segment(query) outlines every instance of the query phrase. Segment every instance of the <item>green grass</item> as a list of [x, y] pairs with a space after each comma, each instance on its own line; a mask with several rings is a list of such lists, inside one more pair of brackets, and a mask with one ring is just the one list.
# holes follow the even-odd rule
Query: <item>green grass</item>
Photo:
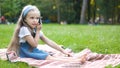
[[[116, 53], [120, 53], [120, 26], [118, 25], [99, 25], [95, 26], [87, 25], [67, 25], [51, 24], [43, 24], [43, 28], [42, 29], [45, 35], [59, 44], [66, 46], [64, 47], [68, 47], [72, 49], [73, 49], [74, 52], [78, 52], [85, 48], [88, 48], [95, 52], [100, 53], [104, 53], [102, 54], [108, 53], [106, 54]], [[0, 48], [6, 48], [9, 43], [13, 33], [15, 27], [14, 23], [13, 25], [0, 25]], [[9, 64], [11, 68], [16, 68], [15, 64], [12, 64], [8, 62], [4, 61], [0, 61], [0, 67], [1, 65], [5, 66], [3, 65], [9, 66]], [[44, 43], [40, 41], [39, 43], [42, 44]], [[28, 65], [20, 64], [26, 66]], [[6, 68], [8, 67], [3, 67]], [[22, 68], [21, 66], [20, 68]]]
[[120, 27], [120, 26], [114, 25], [115, 26], [107, 25], [103, 26], [105, 25], [100, 26], [102, 25], [95, 26], [85, 25], [44, 25], [43, 28], [44, 33], [50, 38], [60, 44], [62, 44], [66, 46], [67, 47], [71, 48], [76, 52], [77, 52], [85, 48], [89, 48], [93, 51], [101, 53], [120, 53], [119, 49], [120, 47], [119, 45], [120, 41], [120, 33], [119, 35], [120, 29], [119, 31]]
[[0, 60], [0, 68], [35, 68], [31, 66], [30, 66], [26, 63], [22, 62], [18, 62], [12, 63], [8, 61]]

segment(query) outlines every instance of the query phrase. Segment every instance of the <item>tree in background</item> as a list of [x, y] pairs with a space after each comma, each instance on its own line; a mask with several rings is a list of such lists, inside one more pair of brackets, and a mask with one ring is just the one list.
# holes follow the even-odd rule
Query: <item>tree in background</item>
[[81, 10], [82, 0], [74, 0], [73, 4], [73, 8], [75, 12], [75, 18], [74, 22], [78, 24], [80, 21], [80, 16]]
[[89, 0], [83, 0], [82, 10], [81, 11], [80, 22], [81, 24], [85, 23], [85, 17], [87, 5], [87, 1]]
[[[76, 24], [80, 23], [80, 19], [81, 21], [81, 23], [85, 23], [89, 21], [91, 19], [93, 19], [94, 22], [97, 17], [103, 17], [105, 22], [105, 24], [110, 24], [109, 22], [111, 21], [112, 24], [114, 24], [118, 22], [120, 22], [120, 0], [11, 0], [13, 1], [7, 0], [0, 0], [0, 16], [5, 16], [10, 22], [12, 22], [10, 21], [15, 22], [15, 21], [18, 17], [21, 11], [21, 10], [24, 6], [29, 4], [36, 5], [40, 10], [41, 11], [44, 22], [46, 21], [44, 20], [50, 20], [50, 22], [56, 22], [60, 23], [60, 21], [68, 21], [66, 22], [70, 24], [73, 23], [78, 23]], [[85, 5], [83, 4], [81, 3], [85, 3]], [[83, 10], [84, 8], [84, 12]]]

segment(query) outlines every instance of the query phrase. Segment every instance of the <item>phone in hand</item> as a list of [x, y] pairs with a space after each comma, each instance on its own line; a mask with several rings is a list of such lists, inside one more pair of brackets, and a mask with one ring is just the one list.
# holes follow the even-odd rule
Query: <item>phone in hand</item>
[[42, 24], [42, 21], [40, 17], [38, 23], [41, 24]]

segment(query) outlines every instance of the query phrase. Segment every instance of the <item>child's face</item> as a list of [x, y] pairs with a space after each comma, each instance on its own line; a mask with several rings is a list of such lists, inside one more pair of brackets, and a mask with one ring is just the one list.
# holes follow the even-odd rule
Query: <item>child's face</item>
[[40, 13], [38, 11], [34, 10], [33, 12], [33, 10], [29, 12], [28, 13], [25, 19], [25, 23], [26, 21], [27, 23], [31, 28], [35, 28], [37, 25], [40, 17]]

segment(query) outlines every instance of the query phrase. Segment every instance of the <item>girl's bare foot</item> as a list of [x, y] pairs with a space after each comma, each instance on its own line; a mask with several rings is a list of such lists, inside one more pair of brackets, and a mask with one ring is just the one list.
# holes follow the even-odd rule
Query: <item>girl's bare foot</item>
[[85, 64], [87, 54], [83, 55], [82, 57], [80, 57], [82, 65], [84, 62]]

